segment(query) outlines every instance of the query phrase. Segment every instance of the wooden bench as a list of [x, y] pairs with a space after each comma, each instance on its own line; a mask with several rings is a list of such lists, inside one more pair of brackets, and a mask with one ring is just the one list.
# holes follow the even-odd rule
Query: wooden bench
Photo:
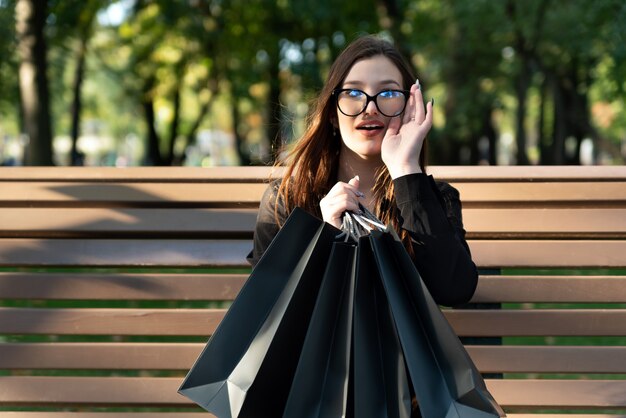
[[[208, 416], [176, 392], [180, 382], [224, 314], [227, 302], [235, 297], [250, 270], [244, 259], [250, 249], [258, 201], [271, 174], [269, 168], [2, 168], [0, 176], [0, 416], [12, 418], [177, 417]], [[501, 305], [501, 309], [465, 309], [445, 310], [450, 321], [460, 336], [502, 337], [502, 345], [472, 345], [467, 348], [480, 370], [497, 376], [486, 380], [491, 391], [511, 417], [557, 417], [577, 411], [580, 417], [626, 417], [626, 167], [431, 167], [431, 173], [459, 188], [464, 205], [464, 220], [475, 261], [483, 270], [473, 302]]]

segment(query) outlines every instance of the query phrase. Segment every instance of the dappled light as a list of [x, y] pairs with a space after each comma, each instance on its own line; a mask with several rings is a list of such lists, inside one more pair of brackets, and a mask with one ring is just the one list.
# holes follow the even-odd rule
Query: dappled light
[[192, 166], [259, 165], [270, 163], [303, 134], [311, 105], [335, 57], [353, 38], [366, 33], [377, 34], [392, 41], [413, 66], [427, 98], [436, 98], [434, 128], [429, 137], [430, 161], [435, 164], [460, 165], [574, 165], [623, 164], [626, 158], [624, 104], [626, 5], [618, 0], [493, 2], [424, 0], [419, 2], [295, 1], [263, 2], [93, 0], [78, 2], [8, 0], [0, 3], [0, 162], [4, 165], [86, 165], [93, 166], [188, 165]]

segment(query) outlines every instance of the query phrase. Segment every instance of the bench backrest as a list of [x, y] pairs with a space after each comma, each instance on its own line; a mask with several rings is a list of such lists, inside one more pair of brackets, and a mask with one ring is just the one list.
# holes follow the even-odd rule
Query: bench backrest
[[[281, 173], [265, 168], [4, 168], [0, 175], [0, 410], [79, 407], [85, 415], [99, 407], [128, 408], [128, 413], [158, 406], [190, 411], [195, 407], [175, 390], [245, 280], [249, 269], [244, 257], [249, 253], [258, 203], [269, 179]], [[502, 309], [446, 309], [447, 316], [460, 337], [502, 337], [502, 345], [468, 345], [468, 350], [482, 372], [504, 374], [504, 378], [487, 379], [494, 397], [509, 411], [626, 409], [626, 167], [431, 167], [431, 173], [456, 187], [462, 195], [464, 222], [474, 259], [483, 272], [473, 301]], [[567, 379], [571, 374], [582, 374], [585, 379]], [[24, 418], [30, 416], [25, 412], [13, 412]]]

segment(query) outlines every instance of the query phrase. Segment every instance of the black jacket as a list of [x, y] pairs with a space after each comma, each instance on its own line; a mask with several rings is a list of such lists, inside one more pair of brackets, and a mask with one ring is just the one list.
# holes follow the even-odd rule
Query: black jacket
[[[458, 191], [447, 183], [435, 182], [433, 178], [424, 174], [411, 174], [394, 179], [396, 203], [401, 216], [400, 224], [409, 234], [412, 240], [416, 266], [436, 302], [442, 305], [453, 306], [468, 302], [474, 293], [477, 283], [478, 275], [476, 267], [472, 260], [469, 248], [465, 240], [465, 231], [462, 223], [461, 204]], [[254, 247], [248, 257], [250, 264], [255, 265], [267, 248], [279, 229], [275, 218], [276, 192], [279, 182], [275, 181], [268, 187], [261, 201], [254, 236]], [[280, 202], [277, 210], [281, 225], [289, 215]]]

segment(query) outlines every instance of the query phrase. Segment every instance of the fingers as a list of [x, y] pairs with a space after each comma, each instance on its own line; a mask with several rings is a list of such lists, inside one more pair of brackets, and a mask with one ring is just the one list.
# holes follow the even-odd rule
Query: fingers
[[423, 97], [421, 87], [416, 86], [415, 90], [412, 89], [414, 101], [415, 101], [415, 109], [414, 118], [420, 125], [424, 121], [425, 115], [425, 110]]
[[[409, 97], [402, 119], [402, 124], [406, 124], [415, 119], [415, 105], [416, 101], [414, 96], [415, 92], [418, 88], [417, 82], [416, 80], [416, 84], [412, 85], [410, 91]], [[398, 117], [393, 119], [399, 119]]]
[[433, 116], [434, 98], [433, 98], [427, 102], [426, 107], [426, 112], [422, 125], [429, 131], [432, 126], [433, 120]]
[[323, 220], [339, 228], [341, 224], [343, 213], [347, 211], [359, 212], [359, 199], [365, 195], [358, 190], [359, 180], [358, 175], [347, 183], [341, 182], [336, 183], [326, 196], [320, 202], [320, 207], [322, 214]]

